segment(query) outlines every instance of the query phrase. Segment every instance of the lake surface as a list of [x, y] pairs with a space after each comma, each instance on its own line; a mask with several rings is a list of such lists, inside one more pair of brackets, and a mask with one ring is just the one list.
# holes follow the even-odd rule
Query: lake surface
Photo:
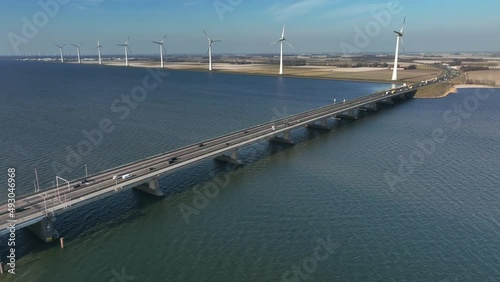
[[[159, 183], [166, 196], [160, 199], [130, 190], [57, 216], [55, 226], [66, 239], [65, 250], [56, 244], [44, 244], [24, 229], [17, 232], [18, 258], [16, 276], [4, 275], [1, 279], [7, 281], [279, 281], [283, 278], [319, 281], [500, 281], [500, 176], [498, 172], [500, 153], [500, 90], [481, 90], [467, 89], [443, 99], [411, 100], [324, 133], [297, 130], [291, 134], [297, 145], [286, 147], [261, 142], [242, 150], [244, 169], [227, 172], [224, 166], [209, 160], [163, 177]], [[0, 140], [1, 172], [12, 166], [18, 170], [18, 194], [32, 193], [35, 167], [43, 188], [49, 187], [57, 174], [69, 180], [84, 175], [86, 163], [90, 174], [284, 116], [368, 94], [391, 86], [382, 84], [176, 71], [164, 71], [166, 75], [156, 75], [161, 82], [135, 103], [114, 102], [129, 97], [150, 73], [146, 69], [64, 64], [0, 61]], [[68, 161], [68, 157], [85, 135], [82, 131], [96, 129], [103, 118], [109, 118], [116, 128], [80, 160]], [[211, 197], [202, 202], [197, 191], [212, 191]], [[1, 251], [4, 259], [7, 247], [4, 242]], [[5, 188], [5, 177], [0, 177], [0, 186]], [[7, 193], [0, 193], [0, 200], [5, 201]]]

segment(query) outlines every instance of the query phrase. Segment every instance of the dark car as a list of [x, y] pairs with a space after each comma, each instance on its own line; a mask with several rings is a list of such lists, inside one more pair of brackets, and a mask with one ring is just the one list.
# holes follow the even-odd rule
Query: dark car
[[179, 160], [181, 158], [179, 157], [173, 157], [169, 159], [168, 162], [170, 164], [171, 164]]
[[200, 144], [197, 146], [202, 147], [206, 144], [202, 143], [198, 143]]
[[88, 184], [94, 180], [90, 179], [84, 179], [79, 183], [84, 184]]
[[73, 187], [76, 188], [82, 187], [81, 186], [81, 184], [77, 184]]
[[154, 167], [150, 167], [149, 170], [151, 171], [157, 169]]
[[16, 208], [15, 211], [16, 212], [21, 212], [29, 209], [31, 208], [21, 207], [20, 208]]

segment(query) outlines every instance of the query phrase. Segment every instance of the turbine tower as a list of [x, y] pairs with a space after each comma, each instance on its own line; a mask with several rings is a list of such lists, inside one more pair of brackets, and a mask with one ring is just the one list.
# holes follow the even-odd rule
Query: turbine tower
[[279, 73], [280, 75], [284, 74], [283, 69], [283, 42], [284, 42], [289, 45], [293, 50], [295, 48], [289, 43], [288, 42], [285, 37], [285, 25], [283, 25], [283, 27], [282, 34], [280, 39], [272, 43], [271, 45], [275, 44], [279, 42], [280, 42], [280, 68]]
[[212, 40], [208, 35], [205, 30], [203, 30], [208, 40], [208, 46], [209, 64], [209, 71], [212, 71], [212, 43], [216, 42], [220, 42], [222, 40]]
[[70, 44], [73, 46], [77, 48], [77, 53], [78, 61], [79, 65], [81, 63], [80, 54], [80, 46], [84, 44], [84, 42], [80, 43], [80, 45]]
[[102, 65], [101, 55], [101, 51], [100, 50], [102, 46], [101, 46], [99, 41], [98, 40], [97, 45], [96, 49], [98, 50], [98, 59], [99, 65]]
[[161, 66], [162, 70], [164, 67], [164, 63], [163, 56], [164, 50], [166, 55], [166, 53], [164, 45], [164, 40], [165, 40], [167, 35], [165, 35], [163, 39], [161, 39], [163, 40], [159, 42], [155, 41], [151, 41], [155, 44], [158, 44], [160, 49], [160, 54]]
[[67, 44], [63, 44], [62, 46], [55, 44], [55, 46], [57, 46], [60, 50], [60, 59], [61, 63], [64, 63], [63, 52], [63, 47]]
[[129, 49], [128, 44], [130, 37], [128, 37], [127, 41], [123, 44], [118, 44], [118, 46], [123, 46], [125, 50], [125, 54], [126, 66], [129, 66], [128, 61], [128, 51], [130, 51], [131, 53], [130, 47]]
[[393, 71], [392, 80], [395, 81], [398, 79], [397, 71], [398, 69], [398, 62], [399, 50], [400, 40], [403, 45], [403, 49], [404, 48], [403, 37], [404, 33], [403, 32], [406, 19], [406, 17], [405, 16], [401, 30], [398, 32], [399, 31], [394, 31], [395, 34], [396, 32], [397, 39], [395, 57], [395, 59]]

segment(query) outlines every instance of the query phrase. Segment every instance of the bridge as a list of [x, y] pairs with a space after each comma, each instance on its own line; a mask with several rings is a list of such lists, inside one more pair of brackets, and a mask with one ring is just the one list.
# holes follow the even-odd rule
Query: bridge
[[162, 196], [163, 192], [159, 188], [158, 179], [162, 176], [176, 170], [210, 158], [230, 163], [236, 166], [242, 165], [238, 152], [240, 148], [262, 140], [287, 144], [293, 144], [290, 132], [296, 129], [305, 127], [314, 130], [331, 130], [328, 126], [328, 119], [343, 119], [356, 120], [361, 112], [374, 112], [379, 110], [379, 105], [391, 105], [403, 100], [411, 99], [419, 88], [432, 83], [438, 83], [440, 78], [429, 82], [381, 91], [365, 96], [329, 105], [258, 125], [184, 147], [102, 172], [89, 178], [70, 181], [56, 187], [44, 189], [43, 191], [16, 199], [14, 210], [6, 203], [0, 206], [0, 235], [10, 233], [14, 225], [16, 229], [27, 228], [45, 242], [49, 242], [60, 236], [53, 226], [55, 215], [117, 193], [126, 189], [134, 188], [156, 196]]

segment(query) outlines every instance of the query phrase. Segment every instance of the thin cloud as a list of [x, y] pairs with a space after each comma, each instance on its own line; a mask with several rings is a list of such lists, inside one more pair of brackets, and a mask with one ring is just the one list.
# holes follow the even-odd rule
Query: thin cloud
[[286, 6], [282, 5], [275, 5], [269, 9], [270, 13], [280, 20], [296, 16], [300, 16], [312, 12], [312, 11], [322, 7], [340, 2], [339, 0], [334, 1], [322, 0], [302, 0], [295, 3]]
[[339, 8], [327, 13], [327, 17], [336, 18], [350, 18], [366, 14], [372, 12], [387, 8], [387, 3], [380, 3], [376, 4], [359, 4], [345, 7]]

